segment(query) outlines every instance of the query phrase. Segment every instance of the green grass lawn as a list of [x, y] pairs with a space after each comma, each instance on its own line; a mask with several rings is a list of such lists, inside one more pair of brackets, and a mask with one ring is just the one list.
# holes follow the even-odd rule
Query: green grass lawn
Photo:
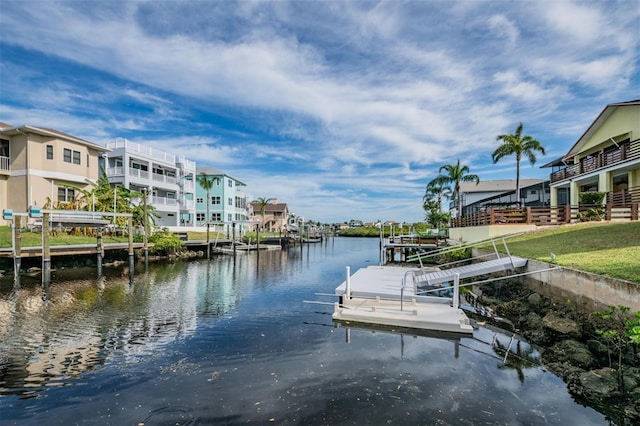
[[[86, 244], [96, 244], [96, 237], [92, 236], [77, 235], [69, 235], [60, 231], [56, 236], [52, 236], [50, 242], [51, 245], [63, 245]], [[43, 234], [25, 231], [21, 231], [21, 247], [42, 246], [42, 235]], [[11, 247], [12, 239], [10, 226], [0, 226], [0, 248], [6, 248]], [[103, 236], [103, 243], [126, 242], [128, 241], [128, 237]]]
[[[640, 222], [601, 223], [589, 223], [561, 226], [528, 233], [507, 240], [507, 244], [511, 253], [518, 256], [547, 262], [551, 262], [551, 252], [555, 255], [555, 264], [575, 269], [632, 281], [640, 283]], [[499, 251], [502, 245], [498, 245]]]

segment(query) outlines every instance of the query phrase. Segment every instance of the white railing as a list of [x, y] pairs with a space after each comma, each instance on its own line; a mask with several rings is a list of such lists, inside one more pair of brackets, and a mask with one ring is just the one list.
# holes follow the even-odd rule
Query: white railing
[[129, 171], [129, 175], [133, 177], [137, 177], [143, 179], [149, 179], [149, 172], [138, 169], [130, 168]]
[[189, 160], [184, 157], [180, 157], [177, 161], [178, 164], [182, 164], [182, 167], [185, 171], [194, 173], [195, 175], [196, 167], [196, 163], [193, 161]]
[[10, 158], [8, 157], [0, 156], [0, 170], [10, 170]]
[[176, 206], [177, 204], [177, 200], [172, 198], [163, 197], [153, 196], [151, 200], [153, 204], [157, 205], [161, 205]]
[[138, 153], [147, 157], [175, 165], [176, 163], [176, 155], [171, 154], [136, 143], [130, 142], [126, 139], [119, 139], [106, 143], [106, 148], [113, 149], [123, 148], [129, 153], [133, 152]]
[[183, 210], [192, 210], [195, 208], [195, 204], [194, 200], [183, 199], [180, 203]]
[[124, 176], [124, 167], [109, 167], [111, 168], [107, 168], [107, 176], [110, 177], [120, 176]]
[[152, 176], [152, 180], [165, 183], [176, 184], [178, 180], [174, 177], [170, 177], [170, 176], [153, 173]]
[[181, 181], [184, 192], [194, 192], [195, 188], [195, 185], [193, 181], [185, 180], [184, 179]]

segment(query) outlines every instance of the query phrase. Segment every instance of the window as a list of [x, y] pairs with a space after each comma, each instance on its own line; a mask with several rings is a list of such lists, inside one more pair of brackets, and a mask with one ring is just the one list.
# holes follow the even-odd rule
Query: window
[[77, 164], [80, 165], [81, 163], [80, 156], [80, 152], [75, 150], [71, 153], [73, 153], [73, 164]]
[[204, 202], [202, 197], [198, 197], [197, 199], [196, 197], [196, 203], [201, 204]]
[[70, 149], [64, 148], [63, 153], [63, 161], [69, 163], [71, 163], [72, 153]]
[[49, 160], [53, 160], [54, 156], [53, 145], [46, 145], [46, 159]]
[[87, 168], [89, 168], [90, 163], [89, 159], [90, 160], [89, 154], [86, 155], [86, 160]]
[[3, 157], [10, 157], [9, 150], [9, 142], [8, 140], [0, 139], [0, 156]]
[[228, 200], [228, 204], [229, 206], [233, 206], [233, 198], [229, 197]]
[[228, 214], [228, 221], [231, 222], [232, 222], [233, 218], [232, 220], [232, 214]]
[[213, 213], [212, 216], [212, 221], [214, 221], [218, 222], [222, 221], [222, 214], [220, 213]]
[[196, 213], [196, 220], [199, 222], [201, 222], [205, 220], [205, 213]]
[[221, 203], [221, 197], [219, 196], [212, 196], [211, 199], [211, 204], [214, 205], [220, 205]]
[[233, 181], [229, 179], [228, 182], [228, 186], [232, 188], [233, 186]]
[[70, 188], [59, 187], [58, 190], [58, 201], [61, 202], [70, 202], [74, 200], [75, 196], [75, 190]]

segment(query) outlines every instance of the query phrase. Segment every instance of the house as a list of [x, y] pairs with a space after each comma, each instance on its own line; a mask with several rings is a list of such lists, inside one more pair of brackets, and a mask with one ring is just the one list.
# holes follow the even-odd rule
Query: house
[[90, 189], [92, 183], [98, 179], [103, 156], [109, 149], [94, 143], [54, 129], [27, 125], [16, 127], [0, 122], [0, 209], [11, 209], [17, 212], [27, 212], [30, 206], [49, 207], [54, 208], [61, 203], [67, 203], [76, 199], [79, 194], [75, 188]]
[[253, 213], [252, 218], [254, 222], [260, 221], [260, 229], [269, 232], [286, 232], [289, 215], [288, 207], [286, 203], [279, 203], [277, 199], [274, 199], [264, 206], [264, 218], [261, 212], [261, 208], [260, 204], [254, 202], [250, 202]]
[[[515, 193], [515, 181], [505, 181], [513, 183], [512, 189], [484, 198], [469, 204], [464, 204], [464, 212], [467, 214], [492, 208], [516, 208], [521, 207], [521, 202], [524, 207], [530, 206], [533, 207], [542, 207], [549, 206], [550, 196], [549, 180], [529, 179], [524, 179], [523, 182], [535, 182], [525, 186], [521, 184], [520, 192], [521, 200], [518, 200]], [[495, 182], [493, 181], [485, 181], [484, 183]]]
[[[516, 184], [516, 179], [504, 179], [502, 180], [496, 180], [480, 181], [476, 186], [475, 182], [460, 182], [460, 189], [462, 203], [463, 215], [469, 214], [482, 208], [496, 198], [504, 198], [503, 202], [507, 203], [509, 199], [514, 199], [512, 204], [517, 205], [518, 201], [515, 196]], [[544, 179], [520, 179], [522, 202], [526, 205], [536, 202], [540, 199], [539, 186], [541, 191]], [[450, 200], [450, 211], [457, 211], [457, 204], [458, 200], [455, 197]]]
[[608, 104], [594, 121], [563, 157], [542, 167], [553, 167], [550, 177], [551, 195], [551, 207], [566, 205], [578, 206], [581, 193], [594, 191], [607, 193], [606, 203], [613, 206], [621, 206], [640, 202], [640, 99], [624, 102]]
[[146, 190], [148, 195], [148, 204], [155, 208], [157, 226], [171, 226], [192, 225], [195, 218], [196, 211], [194, 199], [196, 163], [182, 157], [123, 139], [118, 139], [105, 144], [108, 149], [105, 171], [112, 186], [123, 186], [129, 189], [141, 192]]
[[[206, 216], [207, 210], [207, 203], [209, 208], [209, 222], [218, 224], [223, 223], [229, 225], [235, 223], [247, 222], [249, 216], [246, 195], [247, 184], [219, 170], [212, 168], [198, 168], [196, 176], [196, 226], [204, 226], [207, 222]], [[203, 173], [214, 181], [213, 187], [209, 190], [209, 199], [207, 199], [207, 192], [198, 181], [198, 177]]]

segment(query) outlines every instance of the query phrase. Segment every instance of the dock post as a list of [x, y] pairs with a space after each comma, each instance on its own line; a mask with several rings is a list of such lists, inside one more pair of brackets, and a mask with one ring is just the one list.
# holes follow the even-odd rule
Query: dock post
[[47, 290], [50, 283], [51, 275], [51, 267], [50, 244], [49, 237], [50, 213], [45, 212], [42, 216], [42, 280], [45, 287]]
[[128, 247], [129, 267], [130, 269], [129, 274], [130, 282], [134, 281], [133, 280], [135, 264], [134, 263], [135, 258], [133, 244], [133, 219], [130, 215], [128, 218]]
[[97, 243], [96, 247], [97, 253], [97, 273], [99, 277], [102, 275], [102, 267], [103, 253], [102, 236], [102, 232], [103, 231], [99, 230], [97, 236]]
[[346, 268], [346, 295], [347, 299], [351, 299], [351, 291], [350, 272], [350, 268], [348, 265]]
[[21, 238], [19, 225], [19, 221], [18, 217], [14, 216], [11, 226], [12, 226], [12, 244], [13, 252], [14, 274], [14, 283], [19, 285], [19, 281], [21, 266], [21, 243], [20, 245]]
[[455, 309], [459, 308], [459, 290], [460, 274], [456, 273], [454, 277], [453, 302], [453, 308]]
[[143, 188], [143, 197], [144, 203], [143, 207], [144, 221], [143, 246], [143, 250], [145, 265], [145, 272], [148, 268], [148, 234], [149, 230], [148, 221], [147, 193], [147, 188]]
[[236, 243], [235, 238], [236, 240], [235, 233], [235, 227], [236, 223], [234, 221], [232, 224], [232, 240], [233, 252], [234, 258], [236, 255]]

